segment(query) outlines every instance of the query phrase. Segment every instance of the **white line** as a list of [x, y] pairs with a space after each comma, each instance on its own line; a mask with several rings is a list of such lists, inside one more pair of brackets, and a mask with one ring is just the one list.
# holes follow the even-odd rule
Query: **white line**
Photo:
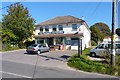
[[21, 75], [13, 73], [8, 72], [0, 71], [0, 73], [5, 73], [6, 74], [13, 75], [26, 78], [32, 78], [32, 77]]

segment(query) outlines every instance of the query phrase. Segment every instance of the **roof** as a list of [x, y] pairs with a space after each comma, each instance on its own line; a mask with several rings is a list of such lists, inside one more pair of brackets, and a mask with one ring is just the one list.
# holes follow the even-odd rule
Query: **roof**
[[80, 34], [48, 34], [38, 35], [34, 35], [34, 38], [44, 38], [57, 37], [74, 37], [83, 36], [83, 33], [78, 33]]
[[84, 20], [77, 18], [73, 16], [60, 16], [56, 17], [52, 19], [48, 20], [44, 22], [42, 22], [36, 25], [37, 26], [41, 26], [50, 25], [63, 24], [72, 23], [85, 22]]

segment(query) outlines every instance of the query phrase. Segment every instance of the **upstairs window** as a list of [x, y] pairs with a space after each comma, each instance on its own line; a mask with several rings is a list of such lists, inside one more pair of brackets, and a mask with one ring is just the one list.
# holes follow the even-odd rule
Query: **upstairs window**
[[43, 32], [43, 27], [40, 27], [40, 32]]
[[72, 24], [72, 30], [75, 31], [77, 30], [77, 24]]
[[63, 25], [58, 25], [59, 31], [63, 31]]
[[47, 26], [45, 26], [45, 32], [49, 32], [49, 27]]
[[52, 29], [54, 30], [52, 31], [57, 31], [57, 27], [55, 26], [54, 25]]

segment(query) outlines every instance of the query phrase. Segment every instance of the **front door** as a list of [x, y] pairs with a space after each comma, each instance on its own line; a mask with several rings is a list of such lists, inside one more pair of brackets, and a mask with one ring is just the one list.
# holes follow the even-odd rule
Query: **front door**
[[48, 40], [48, 45], [51, 46], [49, 45], [53, 45], [53, 38], [48, 38], [47, 42]]

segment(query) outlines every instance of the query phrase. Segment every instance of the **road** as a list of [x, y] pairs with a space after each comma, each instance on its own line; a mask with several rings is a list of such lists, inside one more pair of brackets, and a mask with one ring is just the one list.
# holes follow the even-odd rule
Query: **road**
[[[62, 51], [53, 52], [53, 51], [41, 54], [40, 56], [36, 55], [31, 55], [25, 54], [25, 50], [16, 50], [18, 51], [8, 52], [2, 53], [2, 71], [0, 71], [1, 74], [2, 72], [2, 77], [5, 78], [34, 78], [32, 77], [37, 78], [118, 78], [113, 76], [107, 75], [105, 75], [96, 73], [92, 73], [80, 71], [73, 69], [67, 66], [65, 59], [61, 58], [62, 55], [65, 55], [70, 56], [71, 54], [71, 52], [64, 52], [66, 51], [60, 52]], [[36, 64], [37, 59], [38, 61]], [[56, 54], [57, 53], [59, 54]]]

